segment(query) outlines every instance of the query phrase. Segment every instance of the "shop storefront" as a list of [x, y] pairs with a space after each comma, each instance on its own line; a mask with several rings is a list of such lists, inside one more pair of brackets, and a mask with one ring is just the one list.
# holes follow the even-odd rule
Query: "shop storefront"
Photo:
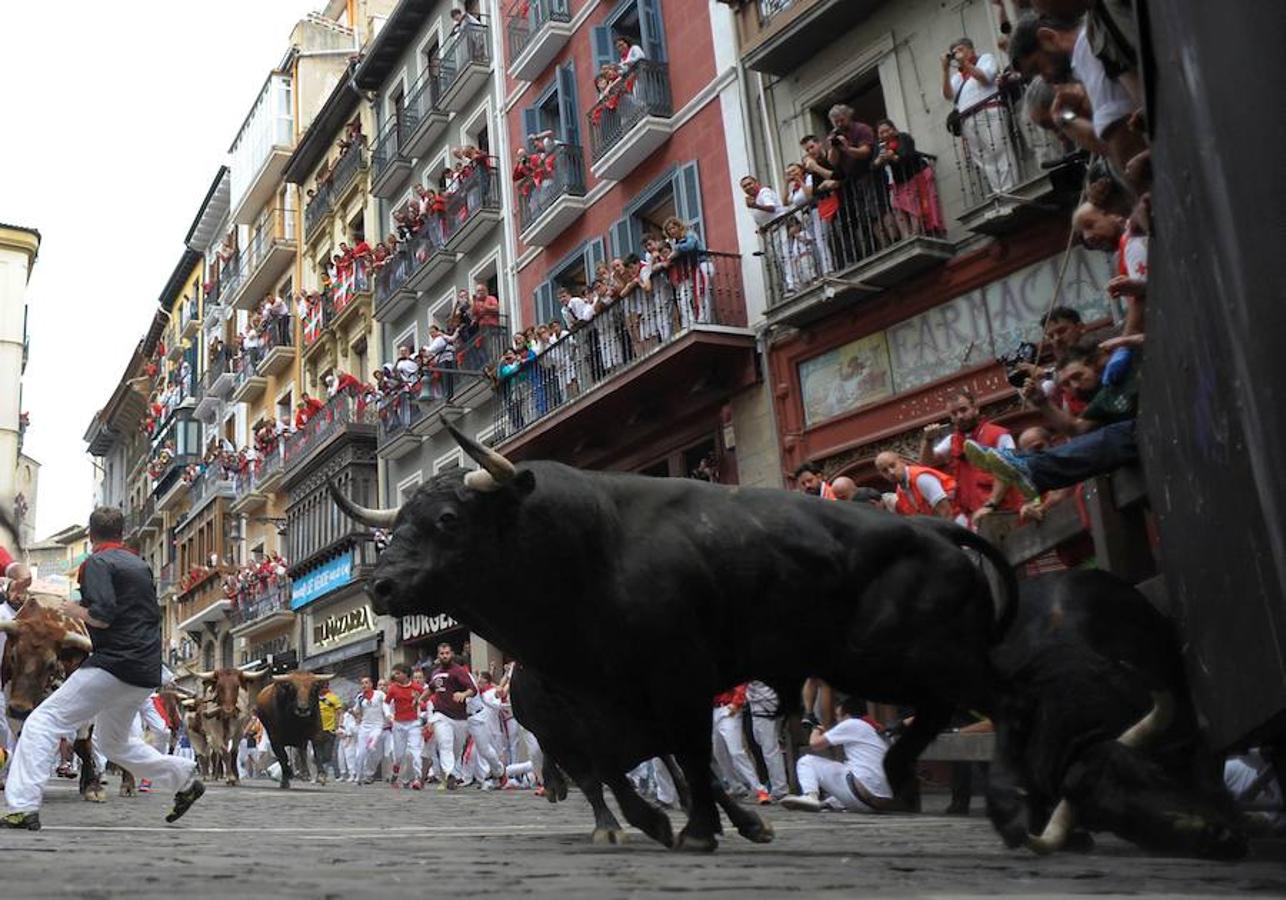
[[278, 631], [258, 634], [243, 639], [238, 653], [239, 667], [246, 669], [270, 668], [273, 674], [280, 674], [298, 668], [299, 660], [296, 638], [296, 628], [293, 622], [287, 624]]
[[411, 665], [434, 658], [438, 644], [448, 642], [458, 655], [471, 656], [470, 634], [467, 628], [445, 613], [435, 614], [419, 614], [404, 616], [398, 620], [396, 650], [394, 656], [396, 661]]
[[302, 618], [300, 669], [333, 672], [337, 691], [344, 697], [347, 690], [354, 690], [362, 677], [378, 677], [380, 673], [380, 656], [384, 630], [381, 619], [374, 612], [362, 580], [358, 580], [353, 551], [349, 551], [294, 578], [291, 606]]

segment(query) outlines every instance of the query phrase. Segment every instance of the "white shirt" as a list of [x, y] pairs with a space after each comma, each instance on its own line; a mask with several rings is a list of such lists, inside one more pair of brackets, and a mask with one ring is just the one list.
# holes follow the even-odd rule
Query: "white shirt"
[[1117, 82], [1108, 77], [1101, 61], [1095, 57], [1082, 26], [1072, 53], [1072, 66], [1074, 74], [1083, 83], [1093, 110], [1092, 123], [1096, 135], [1101, 139], [1104, 133], [1112, 124], [1133, 114], [1135, 107], [1126, 90]]
[[437, 364], [441, 364], [444, 360], [444, 358], [449, 357], [451, 343], [445, 334], [439, 332], [437, 336], [431, 339], [427, 348], [431, 357]]
[[384, 692], [377, 689], [373, 691], [369, 700], [364, 693], [359, 693], [354, 705], [356, 709], [361, 727], [383, 727], [386, 719], [386, 712], [385, 708], [386, 700]]
[[413, 358], [408, 358], [404, 359], [399, 359], [395, 366], [395, 370], [403, 382], [409, 384], [417, 380], [419, 376], [419, 363]]
[[1148, 265], [1148, 236], [1141, 234], [1128, 234], [1125, 240], [1118, 264], [1130, 278], [1147, 281]]
[[758, 208], [751, 208], [751, 214], [757, 226], [762, 228], [775, 219], [783, 209], [780, 197], [771, 187], [762, 186], [755, 197], [755, 203], [760, 206], [765, 206], [773, 208], [771, 212]]
[[576, 320], [583, 321], [588, 321], [592, 319], [594, 315], [593, 306], [586, 299], [579, 297], [571, 297], [566, 307], [571, 310], [573, 316]]
[[340, 726], [340, 731], [345, 741], [349, 740], [355, 736], [358, 725], [357, 720], [351, 711], [345, 710], [342, 716]]
[[846, 767], [873, 796], [881, 798], [890, 798], [894, 795], [885, 776], [883, 762], [887, 747], [883, 739], [869, 723], [857, 718], [848, 718], [838, 723], [825, 733], [825, 738], [831, 745], [842, 748]]
[[974, 68], [986, 74], [989, 80], [986, 85], [971, 77], [963, 87], [960, 86], [965, 77], [957, 70], [953, 72], [950, 81], [953, 96], [958, 93], [956, 108], [961, 111], [967, 110], [995, 95], [998, 91], [996, 80], [999, 70], [997, 61], [992, 54], [982, 54], [973, 64]]
[[[7, 600], [0, 600], [0, 622], [9, 621], [15, 618], [17, 611], [9, 604]], [[0, 631], [0, 657], [2, 659], [7, 638], [7, 633]], [[4, 686], [4, 681], [0, 677], [0, 691]], [[3, 702], [3, 698], [0, 698], [0, 702]]]
[[642, 48], [638, 45], [632, 44], [624, 57], [621, 58], [620, 63], [623, 70], [627, 71], [632, 68], [638, 61], [646, 59], [646, 55]]

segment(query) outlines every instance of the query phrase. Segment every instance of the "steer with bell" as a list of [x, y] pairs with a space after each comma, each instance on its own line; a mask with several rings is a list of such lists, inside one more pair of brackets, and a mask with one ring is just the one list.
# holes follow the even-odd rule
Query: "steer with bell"
[[[662, 728], [691, 789], [691, 811], [675, 846], [693, 850], [714, 850], [718, 818], [711, 776], [710, 697], [731, 686], [756, 677], [791, 697], [809, 675], [869, 699], [916, 706], [915, 722], [885, 758], [891, 784], [905, 788], [912, 778], [914, 760], [959, 706], [986, 709], [993, 677], [987, 654], [1012, 612], [1015, 588], [1011, 570], [993, 546], [962, 528], [942, 531], [862, 507], [768, 489], [741, 489], [691, 480], [584, 471], [546, 460], [515, 464], [444, 423], [480, 470], [443, 472], [421, 486], [399, 511], [361, 508], [331, 484], [333, 498], [351, 518], [392, 532], [369, 587], [377, 612], [399, 615], [442, 609], [540, 673], [581, 708], [598, 711], [629, 709]], [[561, 572], [556, 584], [514, 593], [510, 573], [534, 566]], [[960, 547], [966, 545], [986, 557], [1001, 575], [1002, 589], [994, 600], [986, 578]], [[619, 762], [609, 756], [595, 766], [604, 773]]]

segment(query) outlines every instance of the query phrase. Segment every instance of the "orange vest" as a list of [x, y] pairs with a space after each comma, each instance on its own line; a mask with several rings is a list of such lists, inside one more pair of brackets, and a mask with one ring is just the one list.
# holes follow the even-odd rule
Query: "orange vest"
[[950, 475], [930, 467], [907, 464], [906, 468], [908, 487], [904, 488], [900, 483], [896, 487], [896, 513], [903, 515], [933, 515], [934, 511], [920, 492], [915, 482], [922, 473], [932, 475], [940, 481], [950, 501], [952, 514], [955, 515], [959, 513], [955, 500], [956, 490], [956, 481]]
[[[969, 438], [986, 447], [997, 447], [1001, 437], [1010, 433], [1004, 427], [982, 420], [969, 436], [956, 431], [952, 433], [950, 454], [954, 473], [959, 482], [958, 489], [953, 495], [953, 500], [966, 515], [971, 515], [989, 499], [994, 485], [993, 477], [969, 463], [964, 452], [965, 439]], [[999, 509], [1016, 512], [1021, 509], [1023, 499], [1019, 491], [1010, 488], [1002, 495]]]

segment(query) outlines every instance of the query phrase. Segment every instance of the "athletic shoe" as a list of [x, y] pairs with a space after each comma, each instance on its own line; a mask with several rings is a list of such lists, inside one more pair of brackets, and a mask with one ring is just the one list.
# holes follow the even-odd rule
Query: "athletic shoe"
[[760, 805], [769, 805], [772, 801], [772, 796], [765, 790], [761, 789], [756, 792], [756, 802]]
[[539, 797], [546, 797], [546, 790], [544, 786], [540, 785], [535, 788], [533, 792], [534, 796]]
[[205, 792], [205, 786], [201, 780], [195, 779], [187, 789], [178, 791], [175, 795], [172, 808], [165, 818], [166, 823], [173, 823], [183, 816]]
[[16, 812], [7, 814], [0, 818], [0, 828], [39, 831], [41, 827], [39, 816], [37, 812]]
[[820, 812], [824, 806], [815, 793], [796, 795], [789, 795], [782, 798], [781, 806], [787, 809], [812, 812]]
[[965, 455], [967, 460], [976, 467], [984, 470], [1006, 484], [1016, 487], [1028, 501], [1039, 497], [1040, 493], [1032, 482], [1030, 469], [1026, 461], [1012, 450], [986, 447], [972, 440], [965, 440]]
[[477, 786], [483, 791], [490, 791], [494, 789], [494, 786], [491, 780], [485, 780], [487, 781], [479, 782]]
[[423, 783], [417, 779], [412, 781], [410, 785], [410, 789], [418, 791], [423, 789]]
[[152, 786], [149, 779], [141, 779], [138, 784], [138, 791], [141, 793], [147, 793], [151, 792]]

